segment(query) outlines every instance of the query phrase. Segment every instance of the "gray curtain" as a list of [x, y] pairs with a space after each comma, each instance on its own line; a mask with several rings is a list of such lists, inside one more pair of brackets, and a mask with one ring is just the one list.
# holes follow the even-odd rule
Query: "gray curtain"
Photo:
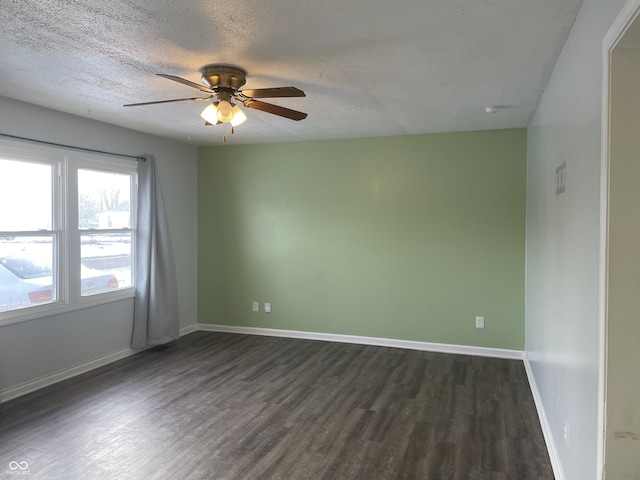
[[133, 348], [142, 348], [166, 343], [179, 337], [179, 328], [178, 305], [175, 265], [160, 183], [156, 170], [155, 160], [153, 156], [146, 156], [146, 161], [138, 161], [138, 193], [136, 255], [136, 282], [134, 308], [134, 324], [132, 342]]

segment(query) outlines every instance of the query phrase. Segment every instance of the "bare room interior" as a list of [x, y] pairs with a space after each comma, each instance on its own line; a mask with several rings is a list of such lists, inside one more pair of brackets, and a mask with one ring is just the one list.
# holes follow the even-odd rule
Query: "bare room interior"
[[637, 217], [639, 161], [640, 0], [447, 1], [193, 2], [51, 0], [4, 3], [0, 8], [0, 398], [0, 478], [87, 479], [548, 479], [569, 480], [638, 478], [640, 474], [640, 386], [636, 379], [640, 221]]

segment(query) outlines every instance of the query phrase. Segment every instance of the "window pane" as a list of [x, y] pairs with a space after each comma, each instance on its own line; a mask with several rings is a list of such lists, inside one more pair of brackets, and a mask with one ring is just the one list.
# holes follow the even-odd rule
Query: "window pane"
[[57, 301], [57, 290], [55, 286], [54, 265], [54, 237], [50, 235], [39, 235], [37, 236], [22, 236], [16, 237], [6, 236], [0, 237], [0, 311], [8, 310]]
[[43, 164], [0, 159], [0, 176], [2, 183], [0, 190], [0, 205], [2, 205], [2, 215], [0, 215], [0, 231], [25, 231], [52, 230], [52, 166], [48, 164]]
[[85, 296], [112, 291], [118, 288], [128, 287], [132, 285], [132, 240], [133, 236], [131, 232], [124, 233], [94, 234], [81, 234], [81, 295]]
[[79, 206], [79, 229], [119, 229], [131, 227], [130, 201], [131, 183], [131, 175], [83, 169], [79, 169], [78, 174]]

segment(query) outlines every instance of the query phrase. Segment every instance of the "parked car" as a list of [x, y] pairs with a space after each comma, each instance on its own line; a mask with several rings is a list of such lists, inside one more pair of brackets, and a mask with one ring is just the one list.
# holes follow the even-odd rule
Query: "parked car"
[[[26, 255], [13, 255], [0, 258], [0, 311], [19, 308], [53, 301], [53, 271], [50, 260], [44, 258]], [[111, 291], [118, 288], [119, 282], [115, 275], [111, 273], [107, 273], [81, 265], [81, 295], [89, 295]]]

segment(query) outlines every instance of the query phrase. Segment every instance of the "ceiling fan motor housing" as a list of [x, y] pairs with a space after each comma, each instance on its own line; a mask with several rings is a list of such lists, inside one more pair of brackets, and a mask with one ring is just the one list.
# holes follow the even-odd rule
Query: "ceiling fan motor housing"
[[221, 88], [236, 91], [246, 83], [246, 77], [247, 73], [243, 68], [225, 64], [212, 64], [203, 66], [199, 69], [203, 83], [213, 89], [217, 89]]

